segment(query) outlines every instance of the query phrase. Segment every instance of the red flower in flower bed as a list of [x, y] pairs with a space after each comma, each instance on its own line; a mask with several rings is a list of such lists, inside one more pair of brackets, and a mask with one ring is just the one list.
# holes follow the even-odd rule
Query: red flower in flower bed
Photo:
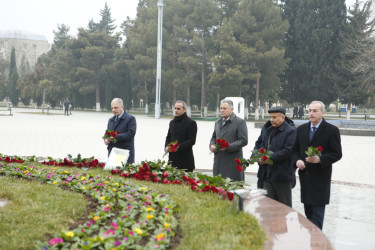
[[0, 156], [0, 161], [4, 161], [8, 163], [24, 163], [24, 161], [20, 159], [15, 158], [17, 157], [12, 158], [8, 156], [4, 157], [6, 158], [1, 158]]
[[[151, 167], [145, 162], [139, 167], [139, 171], [132, 174], [130, 174], [127, 172], [121, 172], [121, 170], [112, 170], [110, 174], [119, 174], [120, 177], [131, 178], [159, 183], [168, 184], [176, 184], [180, 185], [184, 183], [186, 185], [190, 185], [191, 190], [199, 192], [207, 192], [218, 193], [223, 199], [227, 199], [232, 200], [234, 195], [230, 192], [228, 192], [222, 188], [211, 185], [208, 181], [197, 180], [193, 178], [190, 178], [186, 175], [182, 175], [181, 179], [167, 171], [160, 172], [159, 168], [159, 174], [154, 173], [152, 171]], [[158, 179], [158, 174], [160, 177]]]
[[96, 159], [91, 160], [93, 161], [87, 161], [85, 160], [81, 162], [76, 163], [76, 162], [71, 161], [64, 157], [63, 162], [57, 162], [52, 160], [48, 161], [44, 161], [40, 164], [42, 164], [50, 166], [70, 167], [76, 167], [80, 168], [84, 167], [89, 168], [104, 168], [105, 164], [103, 163], [98, 163], [100, 162]]

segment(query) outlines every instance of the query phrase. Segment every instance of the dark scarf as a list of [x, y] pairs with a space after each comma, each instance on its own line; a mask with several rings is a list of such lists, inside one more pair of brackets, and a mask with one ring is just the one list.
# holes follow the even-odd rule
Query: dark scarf
[[174, 120], [174, 121], [179, 123], [180, 122], [186, 117], [187, 117], [186, 111], [183, 115], [179, 116], [175, 116], [173, 120]]

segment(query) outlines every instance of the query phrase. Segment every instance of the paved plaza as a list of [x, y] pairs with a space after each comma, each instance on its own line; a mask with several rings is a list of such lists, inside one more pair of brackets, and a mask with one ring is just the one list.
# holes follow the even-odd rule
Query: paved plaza
[[[323, 232], [327, 235], [335, 249], [375, 249], [375, 188], [375, 170], [372, 157], [375, 151], [375, 137], [367, 136], [346, 136], [342, 135], [343, 158], [333, 166], [333, 180], [331, 202], [326, 209], [326, 217]], [[74, 111], [72, 116], [64, 116], [62, 110], [53, 110], [51, 115], [41, 114], [41, 109], [12, 109], [13, 116], [0, 116], [0, 153], [8, 155], [30, 156], [32, 155], [46, 157], [63, 158], [70, 154], [75, 158], [79, 153], [84, 157], [94, 156], [103, 162], [107, 160], [107, 150], [101, 138], [105, 132], [108, 120], [112, 115], [111, 113]], [[168, 129], [169, 119], [157, 119], [144, 115], [136, 115], [137, 123], [137, 131], [135, 139], [135, 161], [162, 159], [165, 139]], [[195, 160], [197, 169], [212, 170], [213, 157], [208, 148], [214, 125], [214, 121], [197, 121], [198, 128], [197, 141], [194, 147]], [[249, 144], [244, 149], [244, 157], [249, 157], [255, 142], [260, 132], [260, 128], [254, 128], [254, 122], [247, 122], [249, 138]], [[293, 208], [303, 214], [303, 207], [299, 199], [299, 184], [293, 191]], [[256, 180], [254, 174], [257, 170], [257, 166], [250, 166], [247, 170], [247, 181], [254, 184]]]

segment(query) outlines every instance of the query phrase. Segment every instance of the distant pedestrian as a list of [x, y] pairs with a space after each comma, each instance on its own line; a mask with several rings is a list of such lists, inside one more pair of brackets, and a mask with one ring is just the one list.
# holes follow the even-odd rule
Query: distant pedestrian
[[[186, 106], [185, 102], [179, 100], [174, 104], [175, 115], [174, 119], [170, 121], [167, 136], [165, 142], [165, 152], [169, 154], [169, 162], [171, 162], [172, 166], [177, 168], [182, 169], [188, 172], [192, 172], [195, 168], [194, 156], [192, 148], [196, 141], [197, 130], [197, 126], [196, 122], [187, 116], [186, 110]], [[175, 152], [170, 152], [169, 146], [167, 145], [175, 141], [177, 141], [179, 145]]]
[[[322, 230], [325, 211], [325, 206], [329, 204], [330, 198], [332, 168], [332, 164], [341, 159], [342, 155], [341, 140], [339, 130], [337, 127], [327, 122], [323, 118], [325, 111], [325, 107], [323, 103], [319, 101], [313, 101], [309, 106], [309, 122], [302, 125], [297, 128], [297, 135], [295, 144], [293, 148], [293, 161], [298, 169], [301, 191], [301, 201], [304, 205], [305, 216], [318, 227]], [[313, 155], [307, 158], [306, 152], [310, 146], [318, 149], [320, 146], [321, 155]]]
[[305, 106], [301, 105], [298, 110], [299, 119], [304, 119], [304, 107]]
[[293, 118], [298, 118], [298, 107], [296, 104], [293, 109], [293, 117], [291, 118], [295, 119]]
[[69, 116], [69, 100], [67, 99], [66, 98], [63, 105], [64, 107], [64, 115]]
[[70, 115], [72, 115], [73, 103], [71, 100], [69, 103], [69, 111]]
[[[239, 172], [236, 168], [236, 158], [243, 159], [243, 153], [242, 148], [248, 144], [248, 133], [246, 121], [235, 115], [232, 101], [225, 99], [220, 102], [220, 111], [221, 117], [215, 123], [214, 131], [210, 143], [210, 151], [214, 153], [213, 176], [221, 175], [224, 178], [230, 177], [233, 181], [244, 181], [244, 171]], [[215, 149], [216, 140], [222, 138], [229, 143], [229, 147], [221, 149], [217, 151]]]

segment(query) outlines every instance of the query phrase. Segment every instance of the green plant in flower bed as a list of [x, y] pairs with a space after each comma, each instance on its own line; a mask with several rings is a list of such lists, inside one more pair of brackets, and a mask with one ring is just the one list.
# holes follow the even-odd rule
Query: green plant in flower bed
[[116, 177], [108, 176], [95, 176], [90, 173], [81, 173], [64, 170], [53, 167], [38, 167], [23, 165], [6, 164], [5, 166], [0, 166], [0, 175], [34, 179], [38, 179], [39, 181], [64, 187], [91, 197], [98, 201], [97, 210], [90, 214], [84, 223], [73, 229], [64, 229], [60, 232], [55, 234], [48, 242], [40, 242], [37, 246], [38, 249], [63, 248], [78, 248], [82, 249], [99, 248], [135, 248], [139, 247], [154, 248], [164, 248], [168, 246], [177, 226], [177, 221], [174, 214], [177, 209], [177, 205], [166, 196], [148, 188], [134, 186], [127, 182]]

